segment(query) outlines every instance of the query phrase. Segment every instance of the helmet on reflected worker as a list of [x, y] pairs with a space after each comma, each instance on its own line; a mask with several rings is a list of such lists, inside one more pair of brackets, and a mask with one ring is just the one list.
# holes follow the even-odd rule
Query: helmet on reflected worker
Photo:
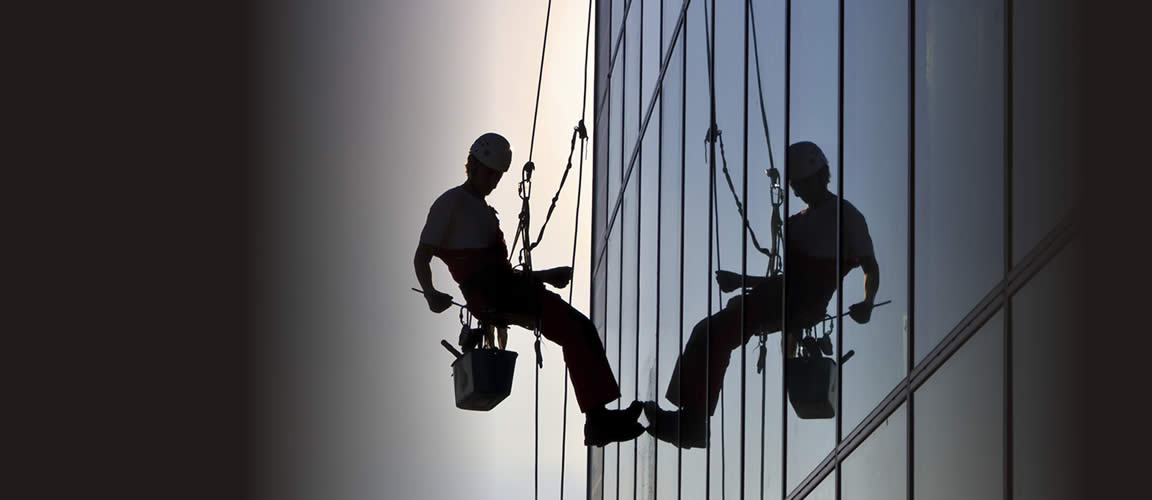
[[815, 174], [825, 167], [829, 165], [827, 158], [819, 147], [814, 143], [807, 141], [803, 141], [792, 144], [788, 148], [787, 155], [789, 174], [790, 180], [799, 180]]
[[501, 172], [507, 172], [511, 163], [512, 151], [509, 143], [504, 137], [497, 133], [490, 132], [482, 135], [474, 141], [469, 151], [469, 153], [486, 166], [491, 169]]

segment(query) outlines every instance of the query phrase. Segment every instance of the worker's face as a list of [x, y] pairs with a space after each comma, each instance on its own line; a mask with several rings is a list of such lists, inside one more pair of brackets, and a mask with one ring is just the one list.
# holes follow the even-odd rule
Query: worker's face
[[817, 174], [800, 179], [790, 179], [789, 184], [796, 196], [808, 205], [827, 189], [827, 183], [823, 175]]
[[470, 179], [475, 189], [480, 193], [485, 196], [491, 193], [498, 185], [504, 173], [481, 165], [473, 169]]

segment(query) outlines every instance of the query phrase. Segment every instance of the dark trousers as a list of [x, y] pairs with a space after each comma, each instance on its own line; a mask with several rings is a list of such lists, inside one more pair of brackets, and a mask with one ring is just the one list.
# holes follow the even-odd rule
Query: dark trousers
[[579, 407], [584, 412], [612, 401], [620, 397], [619, 387], [610, 366], [598, 333], [592, 321], [578, 310], [572, 307], [557, 294], [544, 288], [543, 284], [522, 276], [500, 273], [468, 279], [461, 287], [473, 315], [482, 321], [520, 325], [531, 330], [537, 317], [541, 335], [561, 347]]
[[[700, 321], [695, 325], [673, 372], [666, 394], [667, 400], [687, 411], [699, 411], [706, 408], [709, 415], [714, 414], [732, 352], [760, 332], [773, 333], [781, 330], [783, 280], [777, 276], [758, 286], [745, 295], [732, 298], [722, 310]], [[822, 319], [831, 294], [816, 287], [790, 286], [789, 307], [789, 330], [796, 330], [816, 324]], [[744, 328], [741, 336], [740, 319], [742, 303], [747, 305], [744, 309]]]

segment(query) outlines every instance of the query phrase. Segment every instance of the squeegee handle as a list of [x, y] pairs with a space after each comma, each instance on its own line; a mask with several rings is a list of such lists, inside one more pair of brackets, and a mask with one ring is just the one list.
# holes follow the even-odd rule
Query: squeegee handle
[[463, 355], [456, 349], [446, 340], [442, 339], [440, 343], [451, 353], [457, 358], [459, 358]]
[[[834, 317], [832, 316], [826, 316], [825, 320], [830, 319], [839, 319], [850, 314], [846, 312]], [[874, 308], [889, 304], [893, 301], [888, 300], [873, 304], [873, 308]]]
[[[450, 302], [455, 306], [467, 309], [467, 306], [463, 304], [458, 303], [454, 301]], [[412, 286], [411, 290], [418, 293], [427, 295], [426, 294], [426, 292], [417, 288], [413, 287]]]

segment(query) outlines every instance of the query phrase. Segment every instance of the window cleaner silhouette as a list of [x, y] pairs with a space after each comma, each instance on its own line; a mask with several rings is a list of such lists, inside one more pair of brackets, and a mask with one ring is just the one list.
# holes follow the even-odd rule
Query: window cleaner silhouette
[[505, 327], [511, 324], [538, 330], [544, 337], [561, 346], [580, 409], [587, 416], [584, 429], [586, 446], [603, 446], [611, 442], [632, 440], [645, 431], [638, 421], [643, 404], [635, 400], [626, 410], [608, 410], [604, 405], [620, 397], [620, 391], [593, 323], [558, 295], [545, 289], [543, 282], [558, 288], [566, 287], [572, 277], [572, 269], [566, 266], [526, 273], [512, 268], [508, 261], [508, 251], [496, 212], [484, 199], [496, 188], [511, 162], [512, 150], [507, 140], [497, 133], [486, 133], [475, 141], [469, 151], [466, 165], [467, 181], [443, 193], [431, 206], [414, 258], [415, 272], [430, 310], [440, 313], [452, 305], [452, 297], [434, 288], [430, 267], [431, 257], [438, 257], [445, 263], [464, 296], [469, 310], [483, 324]]
[[[787, 358], [795, 357], [798, 331], [823, 321], [827, 305], [844, 276], [858, 266], [865, 272], [865, 300], [850, 306], [848, 314], [858, 323], [869, 322], [879, 286], [880, 276], [865, 218], [854, 206], [827, 190], [830, 174], [828, 161], [819, 147], [811, 142], [798, 142], [788, 147], [789, 186], [808, 207], [787, 219], [787, 257], [786, 261], [789, 331], [784, 344]], [[674, 369], [665, 397], [680, 409], [664, 410], [654, 400], [645, 403], [645, 414], [649, 422], [647, 431], [659, 439], [684, 448], [705, 447], [708, 441], [707, 416], [714, 414], [732, 351], [759, 333], [772, 333], [781, 330], [783, 276], [743, 276], [744, 286], [751, 288], [746, 295], [733, 297], [722, 310], [696, 324]], [[739, 289], [742, 277], [737, 273], [719, 270], [714, 275], [721, 290], [727, 292]], [[837, 277], [837, 202], [842, 202], [843, 260], [840, 264], [841, 274]], [[742, 303], [746, 305], [743, 339], [739, 322]]]

